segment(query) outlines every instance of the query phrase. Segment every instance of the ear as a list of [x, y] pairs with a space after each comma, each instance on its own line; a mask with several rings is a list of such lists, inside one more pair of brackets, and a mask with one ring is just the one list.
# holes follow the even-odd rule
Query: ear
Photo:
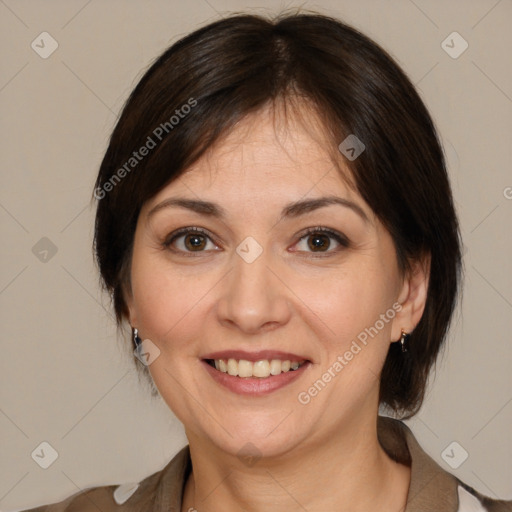
[[137, 318], [132, 291], [129, 283], [123, 283], [122, 287], [122, 291], [123, 297], [126, 307], [127, 319], [132, 328], [138, 328], [137, 323]]
[[427, 296], [430, 273], [430, 266], [431, 258], [430, 254], [426, 254], [421, 259], [411, 262], [410, 269], [405, 273], [397, 301], [401, 306], [401, 310], [398, 312], [393, 320], [392, 331], [392, 341], [396, 341], [400, 339], [402, 329], [407, 333], [411, 333], [419, 322], [423, 314], [425, 308]]
[[135, 310], [133, 306], [133, 302], [130, 297], [129, 299], [128, 296], [125, 301], [126, 303], [127, 311], [128, 315], [127, 319], [129, 323], [132, 328], [138, 328], [137, 316], [136, 315]]

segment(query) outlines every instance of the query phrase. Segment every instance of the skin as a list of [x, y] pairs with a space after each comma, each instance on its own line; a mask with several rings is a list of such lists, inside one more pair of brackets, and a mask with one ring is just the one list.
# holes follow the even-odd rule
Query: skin
[[[183, 424], [190, 446], [193, 470], [185, 488], [182, 512], [194, 507], [199, 512], [221, 511], [335, 510], [339, 511], [404, 510], [410, 479], [410, 469], [390, 459], [378, 443], [376, 426], [380, 375], [390, 343], [399, 339], [402, 329], [411, 332], [423, 314], [428, 280], [425, 263], [414, 263], [411, 272], [403, 276], [399, 270], [392, 238], [362, 198], [348, 186], [321, 143], [322, 133], [310, 114], [308, 128], [289, 111], [286, 119], [276, 111], [262, 110], [248, 117], [206, 155], [143, 206], [135, 233], [129, 291], [126, 296], [131, 326], [137, 328], [142, 339], [150, 339], [162, 353], [148, 368], [162, 397]], [[276, 349], [304, 355], [313, 363], [296, 381], [266, 396], [242, 397], [218, 385], [202, 366], [201, 355], [223, 349]], [[298, 402], [298, 393], [305, 391], [348, 349], [359, 333], [372, 325], [397, 302], [402, 308], [307, 406]], [[366, 220], [352, 208], [332, 205], [278, 221], [282, 208], [293, 201], [333, 195], [352, 201], [365, 213]], [[178, 207], [162, 208], [150, 215], [152, 208], [176, 196], [212, 201], [227, 211], [223, 220]], [[324, 249], [315, 249], [311, 242], [317, 235], [303, 235], [305, 228], [323, 226], [342, 233], [350, 241], [347, 248], [323, 233]], [[202, 227], [215, 237], [200, 239], [201, 252], [196, 252], [185, 234], [166, 247], [170, 234], [183, 227]], [[250, 235], [264, 250], [250, 265], [237, 254], [236, 247]], [[250, 467], [236, 455], [248, 441], [258, 448], [261, 459]]]

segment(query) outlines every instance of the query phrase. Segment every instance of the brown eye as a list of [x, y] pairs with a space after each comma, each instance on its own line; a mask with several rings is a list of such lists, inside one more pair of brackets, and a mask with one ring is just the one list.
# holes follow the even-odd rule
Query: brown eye
[[321, 251], [328, 249], [331, 244], [328, 236], [324, 234], [317, 234], [313, 235], [308, 235], [307, 240], [308, 238], [308, 247], [314, 251], [318, 249]]
[[203, 235], [193, 234], [186, 234], [184, 240], [184, 244], [186, 248], [192, 251], [200, 250], [205, 247], [205, 238]]
[[176, 252], [190, 253], [194, 252], [198, 253], [207, 251], [208, 242], [212, 244], [212, 249], [216, 248], [216, 246], [211, 240], [210, 236], [204, 231], [198, 228], [184, 228], [170, 235], [170, 237], [164, 242], [164, 246], [173, 250]]
[[[341, 249], [349, 246], [349, 242], [347, 238], [340, 233], [321, 227], [308, 229], [301, 237], [298, 245], [303, 244], [299, 250], [305, 252], [334, 254]], [[333, 239], [335, 244], [334, 249], [330, 250], [332, 246], [332, 241]]]

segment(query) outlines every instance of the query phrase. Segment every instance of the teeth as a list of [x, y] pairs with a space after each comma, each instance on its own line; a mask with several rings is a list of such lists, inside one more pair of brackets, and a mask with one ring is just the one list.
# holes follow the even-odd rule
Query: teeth
[[256, 377], [262, 377], [264, 378], [269, 376], [270, 374], [270, 364], [268, 360], [262, 360], [260, 361], [254, 362], [252, 365], [252, 375]]
[[[249, 361], [244, 360], [240, 360], [238, 363], [238, 375], [241, 377], [251, 377], [253, 373], [253, 365], [254, 364]], [[231, 360], [228, 361], [233, 361], [235, 365], [237, 361], [229, 359]]]
[[236, 360], [232, 358], [226, 360], [214, 360], [215, 369], [233, 376], [238, 376], [242, 378], [256, 377], [261, 378], [266, 378], [271, 375], [275, 376], [283, 372], [293, 371], [298, 369], [305, 361], [300, 362], [287, 360], [262, 360], [254, 362], [243, 360]]
[[227, 365], [227, 372], [229, 375], [236, 376], [238, 375], [238, 365], [237, 361], [233, 359], [229, 359]]
[[282, 364], [280, 360], [272, 360], [270, 363], [270, 374], [273, 375], [278, 375], [281, 373], [282, 369]]

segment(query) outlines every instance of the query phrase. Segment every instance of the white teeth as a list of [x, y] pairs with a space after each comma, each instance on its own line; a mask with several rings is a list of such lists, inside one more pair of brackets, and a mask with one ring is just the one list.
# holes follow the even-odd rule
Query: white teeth
[[238, 376], [243, 377], [251, 377], [253, 374], [253, 363], [249, 361], [245, 360], [240, 360], [238, 363]]
[[273, 375], [279, 375], [281, 372], [282, 364], [280, 360], [275, 360], [275, 359], [270, 362], [270, 373]]
[[242, 378], [255, 377], [262, 378], [266, 378], [272, 375], [279, 375], [280, 373], [298, 369], [304, 361], [299, 362], [287, 360], [282, 361], [276, 359], [270, 360], [261, 360], [254, 362], [246, 360], [236, 360], [232, 358], [226, 360], [214, 360], [215, 369], [233, 376], [238, 376]]
[[253, 363], [252, 374], [253, 376], [258, 377], [265, 378], [269, 376], [270, 374], [270, 363], [266, 360], [262, 360]]
[[238, 375], [238, 364], [236, 360], [234, 359], [228, 359], [227, 368], [227, 372], [229, 375], [236, 376]]

